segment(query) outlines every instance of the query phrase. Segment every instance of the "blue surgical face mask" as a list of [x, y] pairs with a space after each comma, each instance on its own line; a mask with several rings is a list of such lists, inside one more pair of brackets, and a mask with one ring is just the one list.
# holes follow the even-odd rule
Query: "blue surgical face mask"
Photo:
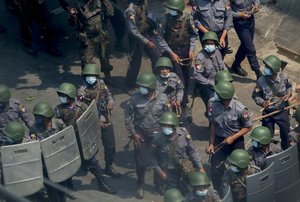
[[35, 117], [35, 123], [39, 125], [41, 125], [43, 123], [43, 119], [40, 117]]
[[216, 47], [213, 43], [212, 45], [205, 45], [204, 50], [209, 53], [211, 53], [215, 51]]
[[167, 127], [162, 127], [163, 133], [168, 136], [172, 134], [173, 132], [173, 128]]
[[220, 101], [220, 98], [218, 94], [216, 93], [214, 93], [214, 97], [215, 101]]
[[168, 8], [168, 12], [172, 17], [173, 15], [173, 17], [178, 15], [178, 11], [177, 10], [169, 9]]
[[272, 74], [272, 72], [270, 68], [265, 67], [264, 70], [264, 75], [267, 76], [271, 76]]
[[160, 74], [161, 77], [165, 79], [170, 77], [170, 73], [169, 73], [166, 75]]
[[236, 173], [240, 172], [239, 168], [233, 165], [230, 166], [232, 167], [230, 167], [232, 172]]
[[147, 95], [149, 92], [147, 88], [140, 86], [139, 88], [139, 92], [143, 95]]
[[195, 194], [200, 197], [204, 196], [208, 193], [208, 189], [205, 189], [201, 191], [197, 190]]
[[59, 98], [61, 103], [63, 104], [67, 104], [68, 103], [68, 99], [69, 98], [65, 97], [60, 96]]
[[97, 77], [95, 76], [88, 76], [85, 78], [86, 82], [90, 85], [92, 85], [97, 81]]
[[259, 148], [259, 143], [257, 141], [253, 140], [252, 139], [252, 144], [254, 148]]

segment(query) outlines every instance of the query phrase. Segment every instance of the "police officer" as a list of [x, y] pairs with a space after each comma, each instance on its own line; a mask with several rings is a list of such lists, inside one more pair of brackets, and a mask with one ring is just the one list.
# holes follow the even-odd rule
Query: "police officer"
[[[76, 87], [69, 83], [64, 83], [59, 86], [57, 91], [61, 104], [55, 107], [55, 117], [62, 120], [67, 126], [72, 125], [74, 128], [76, 133], [78, 133], [78, 128], [77, 130], [76, 122], [78, 119], [88, 107], [84, 102], [76, 102]], [[91, 172], [96, 178], [98, 182], [101, 191], [108, 192], [106, 193], [114, 194], [115, 192], [104, 180], [102, 174], [102, 170], [98, 162], [94, 157], [89, 160], [84, 160], [80, 143], [79, 146], [82, 164], [83, 168]], [[72, 180], [68, 180], [67, 183], [68, 188], [74, 190]], [[74, 199], [73, 195], [69, 196]], [[78, 141], [78, 135], [77, 138]]]
[[189, 197], [188, 196], [187, 202], [202, 202], [211, 201], [215, 202], [220, 201], [220, 198], [217, 192], [211, 188], [210, 183], [210, 182], [206, 173], [194, 171], [190, 176], [190, 183], [192, 187], [192, 192]]
[[274, 154], [279, 153], [282, 151], [277, 145], [271, 142], [272, 137], [271, 133], [269, 129], [263, 126], [259, 126], [255, 128], [251, 131], [250, 138], [252, 141], [252, 147], [250, 147], [248, 152], [251, 156], [251, 164], [255, 165], [261, 169], [262, 170], [266, 168], [266, 157], [270, 156]]
[[161, 51], [172, 59], [173, 62], [174, 72], [178, 75], [185, 87], [183, 99], [181, 105], [186, 111], [188, 100], [188, 93], [191, 65], [192, 60], [194, 60], [194, 53], [196, 42], [198, 39], [197, 31], [195, 27], [194, 22], [191, 16], [184, 12], [185, 6], [184, 0], [168, 0], [166, 6], [168, 12], [163, 17], [160, 23], [160, 28], [158, 36], [158, 41]]
[[84, 81], [78, 90], [78, 99], [88, 105], [95, 99], [97, 103], [98, 113], [100, 119], [101, 135], [102, 143], [104, 147], [105, 170], [105, 174], [109, 175], [116, 178], [120, 178], [121, 174], [116, 171], [113, 167], [114, 158], [116, 150], [115, 136], [113, 128], [111, 121], [111, 112], [113, 109], [113, 105], [114, 101], [111, 93], [105, 84], [103, 80], [99, 78], [100, 70], [98, 66], [94, 64], [87, 64], [84, 68], [82, 74]]
[[198, 32], [201, 41], [202, 41], [203, 35], [208, 32], [211, 31], [215, 32], [219, 38], [221, 47], [222, 47], [221, 52], [223, 57], [225, 56], [225, 52], [228, 47], [228, 39], [227, 34], [233, 25], [232, 24], [232, 14], [228, 0], [214, 0], [216, 1], [208, 0], [198, 0], [196, 4], [197, 5], [197, 9], [193, 16], [195, 21], [195, 24], [199, 31]]
[[[223, 70], [228, 70], [224, 63], [220, 52], [217, 47], [218, 39], [217, 33], [209, 31], [204, 34], [202, 38], [202, 42], [205, 47], [200, 51], [196, 57], [195, 65], [194, 70], [193, 77], [196, 82], [196, 87], [199, 88], [199, 92], [207, 110], [208, 101], [213, 94], [214, 90], [213, 88], [215, 84], [215, 77], [217, 72]], [[207, 115], [207, 111], [205, 114]]]
[[163, 196], [164, 202], [183, 202], [185, 200], [182, 194], [178, 189], [172, 188], [168, 190], [164, 193], [164, 198]]
[[298, 156], [299, 162], [300, 164], [300, 107], [297, 107], [296, 111], [295, 112], [295, 119], [298, 123], [298, 126], [291, 131], [288, 135], [289, 144], [291, 144], [289, 145], [297, 144], [298, 152]]
[[172, 63], [169, 57], [160, 57], [156, 63], [157, 73], [157, 84], [156, 91], [161, 92], [167, 91], [169, 87], [171, 92], [172, 91], [173, 92], [168, 93], [168, 96], [170, 108], [174, 109], [177, 108], [177, 109], [181, 107], [181, 103], [183, 98], [184, 86], [183, 84], [177, 75], [173, 72], [172, 73], [173, 67]]
[[178, 118], [174, 112], [166, 112], [160, 117], [159, 123], [161, 127], [161, 131], [155, 136], [152, 142], [151, 157], [151, 161], [155, 171], [156, 176], [159, 176], [161, 180], [156, 180], [155, 184], [158, 191], [162, 194], [166, 185], [166, 189], [172, 188], [176, 188], [180, 190], [184, 193], [186, 190], [186, 182], [184, 178], [188, 177], [189, 172], [191, 172], [194, 168], [200, 171], [204, 171], [200, 158], [199, 153], [192, 144], [192, 140], [190, 135], [186, 128], [182, 127], [178, 127]]
[[212, 109], [211, 125], [210, 130], [210, 136], [208, 149], [208, 153], [212, 153], [211, 164], [212, 180], [214, 188], [217, 190], [220, 195], [222, 194], [221, 180], [225, 169], [223, 163], [226, 159], [229, 154], [235, 149], [244, 149], [244, 135], [250, 131], [252, 126], [252, 122], [250, 119], [249, 114], [246, 107], [239, 101], [233, 98], [235, 90], [231, 82], [221, 81], [214, 88], [218, 96], [219, 100], [213, 102]]
[[291, 96], [292, 92], [292, 85], [288, 79], [287, 75], [280, 71], [282, 62], [279, 58], [273, 55], [270, 55], [263, 60], [264, 64], [265, 64], [264, 75], [260, 77], [257, 81], [256, 86], [252, 94], [252, 97], [256, 103], [258, 105], [264, 108], [263, 115], [266, 115], [276, 110], [283, 110], [278, 113], [272, 116], [266, 118], [262, 120], [262, 125], [268, 127], [272, 135], [274, 135], [274, 127], [275, 123], [279, 126], [280, 130], [281, 144], [282, 149], [284, 150], [288, 148], [288, 141], [287, 137], [290, 130], [290, 125], [289, 116], [288, 112], [282, 109], [288, 105], [288, 100]]
[[101, 66], [101, 70], [104, 74], [106, 83], [111, 85], [115, 85], [110, 73], [114, 67], [110, 64], [109, 57], [109, 42], [108, 31], [103, 23], [105, 15], [108, 16], [114, 16], [114, 9], [109, 0], [88, 0], [90, 1], [82, 0], [76, 1], [75, 5], [71, 3], [73, 1], [65, 0], [59, 0], [63, 8], [70, 14], [70, 18], [77, 27], [78, 34], [78, 38], [80, 42], [80, 53], [81, 65], [82, 69], [88, 64], [93, 63], [93, 58], [96, 52], [99, 58]]
[[124, 89], [127, 93], [131, 95], [140, 69], [142, 58], [143, 49], [150, 59], [152, 67], [152, 71], [155, 72], [155, 64], [160, 54], [154, 43], [153, 44], [155, 35], [157, 35], [155, 18], [153, 14], [148, 12], [148, 0], [133, 0], [125, 11], [125, 15], [127, 27], [129, 33], [128, 37], [129, 43], [129, 55], [130, 53], [129, 62], [129, 66], [125, 80], [125, 85]]
[[9, 89], [7, 86], [0, 84], [0, 147], [5, 139], [5, 135], [3, 132], [8, 123], [14, 121], [19, 121], [21, 118], [28, 128], [29, 128], [33, 125], [33, 121], [32, 121], [28, 112], [25, 107], [21, 104], [19, 100], [15, 99], [11, 99], [11, 94]]
[[160, 93], [156, 92], [157, 79], [155, 75], [151, 73], [143, 73], [138, 77], [137, 84], [139, 87], [139, 92], [133, 95], [130, 100], [127, 104], [125, 111], [125, 124], [134, 142], [134, 149], [136, 165], [137, 183], [137, 193], [136, 198], [142, 199], [144, 195], [144, 189], [143, 187], [146, 169], [150, 162], [148, 161], [149, 155], [148, 155], [153, 137], [155, 137], [160, 129], [159, 122], [160, 118], [164, 112], [168, 110], [167, 104], [168, 100], [167, 95]]
[[242, 149], [235, 149], [230, 155], [227, 159], [230, 164], [230, 170], [227, 171], [225, 175], [224, 180], [226, 183], [230, 185], [231, 190], [233, 198], [233, 201], [240, 201], [238, 202], [246, 201], [247, 196], [246, 177], [261, 171], [260, 170], [259, 168], [255, 166], [250, 164], [250, 157], [248, 152]]
[[252, 70], [256, 73], [257, 80], [262, 74], [260, 70], [260, 65], [256, 56], [256, 51], [253, 40], [254, 38], [255, 23], [254, 14], [259, 11], [260, 0], [240, 0], [236, 1], [234, 0], [230, 0], [230, 5], [232, 10], [233, 20], [234, 27], [239, 38], [241, 43], [237, 52], [235, 56], [235, 59], [231, 67], [232, 70], [237, 74], [241, 76], [247, 76], [248, 73], [241, 66], [242, 61], [247, 57]]

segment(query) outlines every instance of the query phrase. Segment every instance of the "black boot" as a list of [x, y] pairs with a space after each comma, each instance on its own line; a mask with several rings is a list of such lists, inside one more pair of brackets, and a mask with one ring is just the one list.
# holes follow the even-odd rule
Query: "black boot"
[[99, 186], [99, 190], [109, 194], [114, 194], [117, 192], [114, 190], [107, 184], [102, 176], [96, 176]]
[[241, 67], [232, 67], [231, 70], [238, 75], [245, 77], [248, 75], [247, 71], [245, 70]]
[[143, 184], [138, 184], [137, 188], [136, 197], [138, 199], [143, 199], [144, 195], [144, 191]]
[[115, 178], [121, 178], [122, 175], [118, 172], [111, 166], [106, 166], [105, 171], [104, 169], [105, 174]]
[[259, 70], [255, 70], [255, 75], [256, 73], [257, 80], [262, 76], [262, 72], [258, 69]]

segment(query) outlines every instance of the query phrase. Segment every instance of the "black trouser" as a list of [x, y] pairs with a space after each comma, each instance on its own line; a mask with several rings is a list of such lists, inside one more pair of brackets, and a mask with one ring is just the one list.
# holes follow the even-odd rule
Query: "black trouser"
[[[284, 150], [288, 148], [288, 134], [290, 131], [290, 125], [289, 116], [288, 112], [284, 110], [272, 116], [266, 118], [262, 120], [262, 125], [270, 129], [272, 135], [274, 135], [274, 129], [275, 123], [279, 126], [280, 130], [281, 144], [281, 148]], [[264, 115], [265, 115], [271, 112], [268, 112], [264, 111], [263, 114]]]
[[113, 127], [114, 126], [110, 125], [103, 129], [101, 129], [101, 136], [102, 142], [104, 149], [104, 157], [106, 165], [106, 167], [112, 166], [113, 162], [114, 162], [114, 158], [116, 150], [115, 141], [115, 136], [114, 132]]
[[112, 25], [116, 39], [116, 43], [120, 43], [125, 35], [125, 31], [126, 29], [124, 16], [123, 12], [118, 9], [114, 7], [114, 16], [110, 16], [109, 19]]
[[205, 105], [205, 110], [206, 108], [205, 115], [207, 118], [208, 116], [207, 111], [208, 107], [208, 103], [209, 99], [213, 96], [214, 91], [211, 86], [206, 85], [196, 84], [196, 87], [200, 88], [199, 89], [199, 93], [203, 102]]
[[[50, 184], [48, 183], [44, 183], [44, 185], [47, 191], [48, 197], [50, 202], [65, 202], [66, 200], [66, 193], [57, 189], [53, 186], [53, 183], [50, 182]], [[50, 181], [44, 162], [43, 163], [43, 174], [46, 181]], [[58, 184], [65, 187], [66, 185], [66, 181], [64, 181], [59, 183]], [[50, 185], [51, 183], [52, 185]]]
[[[237, 139], [230, 145], [227, 145], [223, 146], [220, 150], [213, 154], [211, 160], [211, 173], [213, 186], [216, 191], [222, 196], [224, 194], [222, 186], [222, 180], [225, 169], [224, 162], [226, 159], [228, 155], [230, 155], [233, 150], [238, 149], [244, 149], [244, 139], [245, 138], [241, 137]], [[216, 146], [223, 142], [225, 138], [220, 137], [216, 136], [214, 146]]]

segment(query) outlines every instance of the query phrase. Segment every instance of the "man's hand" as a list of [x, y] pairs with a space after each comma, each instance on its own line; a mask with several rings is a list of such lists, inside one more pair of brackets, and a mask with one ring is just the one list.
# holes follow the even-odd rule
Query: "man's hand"
[[177, 99], [175, 103], [176, 107], [180, 107], [181, 106], [181, 102], [178, 100]]
[[180, 57], [176, 54], [173, 52], [170, 54], [170, 56], [172, 60], [173, 61], [177, 63], [180, 63]]
[[269, 106], [269, 101], [264, 101], [262, 104], [264, 108], [268, 108]]
[[288, 101], [288, 100], [291, 96], [292, 94], [291, 93], [287, 93], [284, 97], [283, 95], [283, 99], [282, 97], [283, 101]]
[[206, 172], [203, 166], [199, 169], [199, 172], [206, 173]]
[[209, 144], [209, 145], [207, 149], [207, 153], [209, 154], [213, 154], [214, 152], [214, 145], [213, 144]]
[[259, 5], [258, 4], [254, 4], [252, 10], [253, 14], [258, 12], [259, 10]]
[[113, 103], [109, 102], [107, 105], [107, 109], [110, 110], [114, 109], [113, 108]]
[[136, 133], [132, 136], [134, 143], [134, 145], [136, 149], [139, 149], [141, 141], [142, 143], [143, 141], [143, 140], [141, 136], [137, 133]]
[[108, 126], [107, 125], [105, 122], [101, 121], [100, 122], [100, 126], [103, 130], [104, 129]]
[[189, 58], [192, 60], [196, 59], [195, 58], [194, 52], [193, 51], [189, 51]]
[[154, 49], [155, 48], [155, 44], [153, 42], [149, 40], [147, 43], [147, 45], [150, 49]]
[[224, 144], [231, 145], [235, 140], [236, 139], [232, 136], [228, 136], [230, 137], [225, 138], [223, 142]]
[[69, 15], [73, 16], [73, 17], [77, 15], [78, 14], [78, 10], [77, 12], [76, 8], [70, 8], [69, 11]]
[[225, 48], [226, 44], [225, 37], [221, 37], [220, 40], [220, 44], [222, 48]]
[[165, 172], [164, 171], [161, 171], [160, 170], [159, 175], [162, 180], [166, 180], [167, 178], [167, 176]]
[[239, 17], [245, 19], [247, 19], [251, 17], [251, 16], [244, 11], [243, 12], [239, 12]]

